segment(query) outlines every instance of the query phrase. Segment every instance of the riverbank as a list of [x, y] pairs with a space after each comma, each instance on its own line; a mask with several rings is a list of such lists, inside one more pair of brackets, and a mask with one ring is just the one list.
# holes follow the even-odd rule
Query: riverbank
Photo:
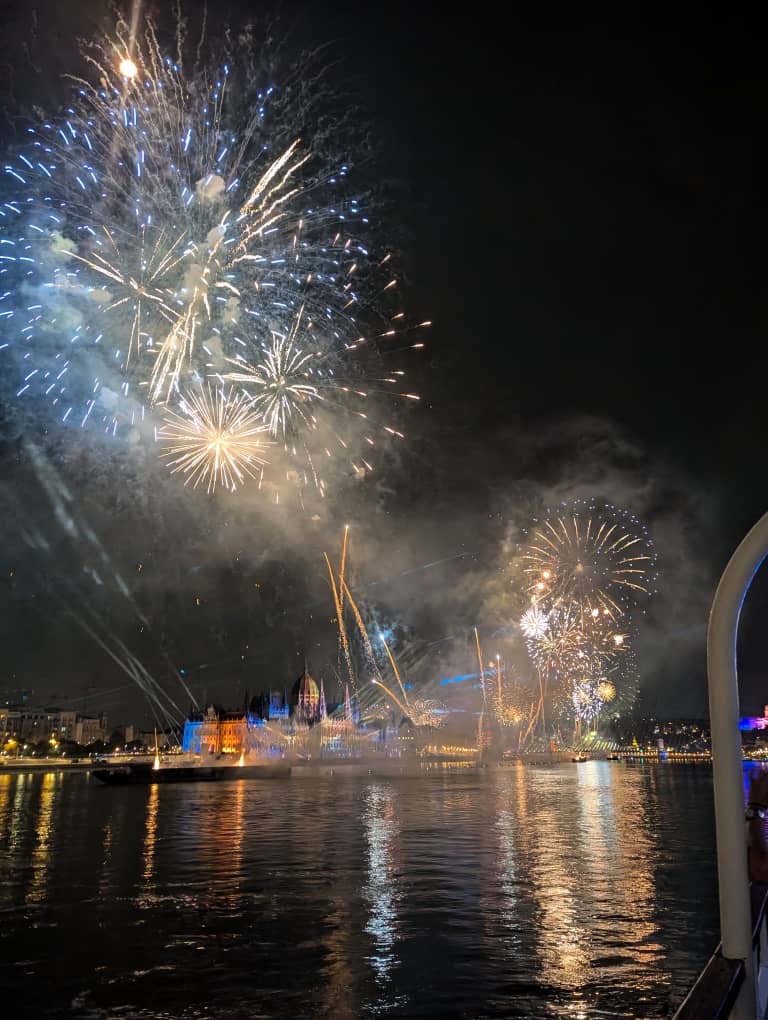
[[[416, 777], [438, 772], [507, 769], [523, 766], [583, 765], [592, 762], [605, 762], [613, 765], [684, 764], [711, 763], [709, 754], [656, 753], [621, 752], [620, 758], [609, 758], [607, 754], [587, 754], [586, 758], [576, 761], [574, 751], [525, 752], [506, 759], [479, 761], [473, 757], [462, 758], [455, 755], [438, 755], [391, 758], [372, 756], [361, 758], [320, 758], [313, 760], [283, 760], [247, 761], [239, 768], [235, 760], [223, 762], [218, 758], [213, 766], [220, 768], [232, 779], [313, 779], [329, 777], [339, 778], [365, 776], [400, 777]], [[117, 768], [129, 765], [149, 764], [154, 760], [152, 755], [118, 756], [104, 759], [26, 758], [0, 760], [0, 774], [71, 772], [89, 772], [95, 768]]]

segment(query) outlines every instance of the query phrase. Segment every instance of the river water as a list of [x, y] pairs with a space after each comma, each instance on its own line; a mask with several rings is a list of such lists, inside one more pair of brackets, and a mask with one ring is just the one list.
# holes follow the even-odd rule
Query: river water
[[621, 763], [590, 762], [430, 775], [416, 779], [320, 778], [125, 788], [103, 788], [87, 774], [0, 774], [0, 989], [8, 1016], [209, 1018], [484, 1018], [669, 1017], [718, 941], [711, 770], [703, 765], [633, 766]]

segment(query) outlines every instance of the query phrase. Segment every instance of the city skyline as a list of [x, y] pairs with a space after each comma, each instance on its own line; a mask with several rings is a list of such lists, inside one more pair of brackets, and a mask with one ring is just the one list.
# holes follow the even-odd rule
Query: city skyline
[[[240, 504], [166, 488], [134, 494], [141, 465], [124, 459], [94, 468], [67, 433], [57, 438], [52, 466], [61, 484], [77, 489], [79, 514], [140, 600], [160, 639], [152, 643], [121, 606], [109, 604], [110, 623], [154, 673], [171, 683], [168, 660], [186, 675], [197, 697], [246, 685], [247, 675], [288, 672], [305, 652], [332, 663], [336, 641], [321, 557], [346, 521], [352, 522], [358, 596], [364, 591], [377, 615], [400, 620], [409, 641], [437, 649], [436, 675], [470, 669], [472, 627], [480, 626], [486, 644], [506, 621], [494, 603], [497, 566], [522, 528], [547, 506], [576, 497], [610, 499], [643, 517], [656, 541], [662, 582], [638, 640], [641, 696], [652, 710], [662, 696], [681, 714], [705, 710], [704, 631], [710, 596], [726, 556], [766, 503], [765, 484], [751, 469], [758, 452], [759, 401], [749, 398], [750, 372], [734, 365], [724, 434], [718, 439], [703, 409], [722, 379], [717, 360], [703, 356], [705, 375], [689, 386], [690, 357], [715, 349], [727, 331], [730, 352], [749, 341], [732, 319], [745, 278], [734, 251], [739, 251], [749, 179], [743, 155], [754, 115], [748, 104], [733, 104], [748, 71], [721, 50], [711, 79], [701, 73], [715, 39], [700, 25], [702, 47], [686, 49], [680, 66], [674, 26], [663, 39], [627, 30], [620, 16], [601, 24], [575, 22], [543, 40], [537, 25], [520, 18], [510, 44], [519, 57], [508, 76], [464, 41], [456, 23], [445, 21], [445, 52], [462, 53], [472, 85], [453, 91], [457, 119], [443, 99], [452, 85], [451, 61], [422, 59], [429, 22], [414, 16], [394, 53], [397, 69], [383, 94], [367, 86], [361, 68], [378, 60], [365, 17], [352, 28], [339, 9], [327, 24], [381, 143], [382, 174], [399, 197], [382, 207], [381, 222], [402, 240], [408, 307], [436, 322], [422, 359], [408, 368], [424, 400], [409, 416], [411, 434], [373, 480], [351, 485], [314, 514], [283, 520], [249, 495]], [[7, 686], [83, 690], [70, 658], [92, 688], [118, 687], [115, 668], [68, 614], [61, 576], [83, 593], [78, 550], [61, 549], [35, 468], [10, 422], [3, 441], [7, 537], [3, 559], [5, 642], [15, 650]], [[29, 113], [28, 96], [40, 103], [55, 101], [64, 64], [80, 59], [66, 44], [55, 53], [43, 36], [33, 41], [52, 75], [32, 84], [18, 68], [3, 98], [15, 118]], [[759, 577], [745, 611], [742, 677], [746, 711], [760, 708], [760, 620], [766, 597]], [[18, 523], [40, 509], [39, 531], [62, 557], [55, 567], [30, 557]], [[573, 86], [565, 127], [548, 80], [570, 73]], [[500, 158], [488, 161], [483, 154], [503, 108], [509, 111]], [[321, 29], [304, 8], [289, 25], [299, 44]], [[102, 17], [98, 5], [82, 4], [74, 15], [85, 35]], [[733, 143], [728, 156], [712, 140], [726, 118]], [[11, 20], [11, 32], [27, 33], [26, 15], [20, 6]], [[695, 104], [682, 87], [691, 74], [702, 86]], [[573, 68], [576, 53], [590, 52], [590, 73]], [[461, 188], [466, 172], [492, 186]], [[660, 164], [670, 173], [668, 191], [658, 189]], [[458, 163], [444, 157], [455, 143], [464, 155]], [[19, 132], [9, 125], [4, 136], [11, 145]], [[375, 30], [398, 34], [398, 21]], [[634, 309], [617, 318], [619, 304]]]

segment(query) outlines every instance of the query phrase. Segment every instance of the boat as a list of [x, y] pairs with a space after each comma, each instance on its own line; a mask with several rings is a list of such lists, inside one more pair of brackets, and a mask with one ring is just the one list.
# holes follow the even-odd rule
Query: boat
[[214, 759], [215, 763], [210, 764], [196, 756], [188, 755], [171, 756], [162, 759], [157, 754], [153, 761], [106, 764], [92, 770], [92, 775], [103, 784], [110, 786], [137, 785], [151, 785], [157, 783], [210, 782], [215, 781], [286, 777], [290, 775], [290, 764], [265, 761], [248, 763], [243, 755], [237, 760], [223, 760], [219, 757]]
[[141, 763], [121, 764], [92, 770], [93, 776], [105, 785], [148, 785], [156, 783], [215, 781], [226, 777], [225, 773], [233, 772], [239, 774], [235, 778], [243, 778], [242, 769], [235, 766], [212, 767], [193, 764], [162, 766], [158, 768], [151, 762], [139, 762]]
[[588, 757], [581, 753], [577, 753], [572, 756], [571, 761], [575, 763], [582, 763], [588, 761]]
[[618, 753], [612, 752], [606, 756], [606, 761], [621, 761], [621, 757]]

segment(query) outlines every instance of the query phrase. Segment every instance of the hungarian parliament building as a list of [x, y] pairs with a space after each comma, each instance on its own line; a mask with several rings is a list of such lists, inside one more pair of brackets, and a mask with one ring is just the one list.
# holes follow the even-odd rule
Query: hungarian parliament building
[[239, 754], [251, 751], [266, 754], [278, 754], [288, 749], [309, 748], [317, 744], [318, 749], [342, 751], [351, 748], [353, 737], [362, 735], [347, 686], [343, 703], [331, 713], [327, 711], [323, 681], [318, 686], [306, 667], [289, 693], [270, 691], [252, 698], [242, 710], [231, 711], [212, 705], [202, 712], [192, 712], [185, 723], [182, 744], [182, 752], [196, 754]]

